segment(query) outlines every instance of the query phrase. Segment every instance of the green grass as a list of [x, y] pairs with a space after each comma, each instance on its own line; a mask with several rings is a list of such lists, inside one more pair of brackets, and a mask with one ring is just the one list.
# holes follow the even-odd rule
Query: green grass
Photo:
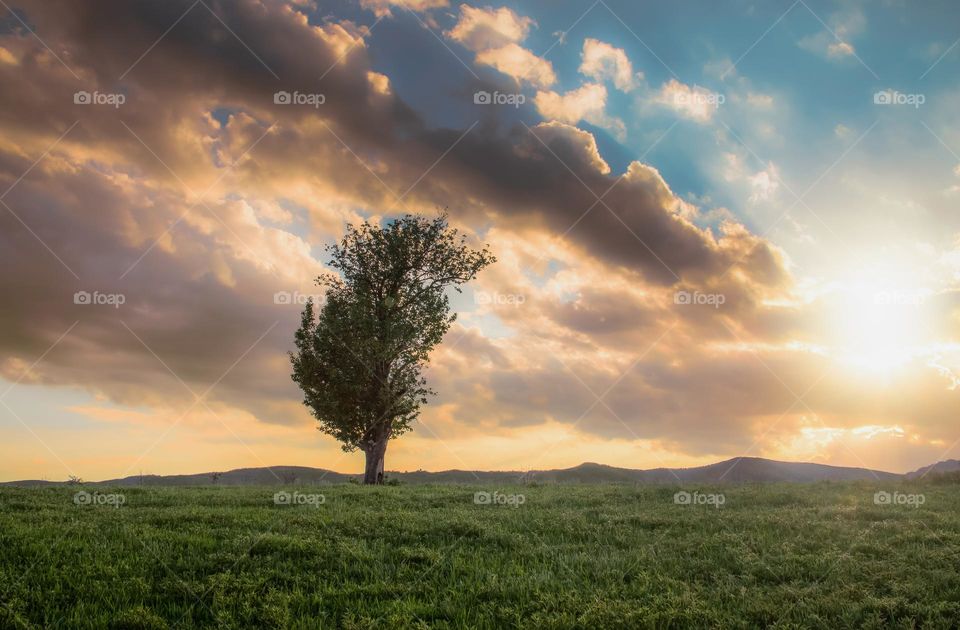
[[[875, 485], [851, 483], [686, 488], [726, 495], [723, 507], [675, 505], [673, 487], [615, 485], [476, 488], [465, 486], [409, 486], [368, 488], [350, 485], [295, 489], [326, 495], [320, 506], [275, 506], [272, 488], [125, 488], [122, 507], [74, 505], [75, 488], [0, 489], [0, 628], [319, 628], [421, 628], [825, 627], [956, 627], [960, 622], [960, 485], [883, 485], [882, 490], [924, 494], [922, 507], [874, 505]], [[474, 490], [493, 490], [525, 496], [522, 506], [475, 505]]]

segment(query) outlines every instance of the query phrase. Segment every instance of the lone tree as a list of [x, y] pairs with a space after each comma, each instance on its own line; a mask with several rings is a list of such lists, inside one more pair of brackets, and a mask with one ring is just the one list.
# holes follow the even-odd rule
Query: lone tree
[[449, 226], [445, 212], [433, 220], [409, 214], [380, 226], [364, 221], [359, 227], [349, 226], [342, 242], [327, 247], [331, 257], [329, 265], [339, 273], [318, 276], [317, 285], [327, 288], [323, 306], [307, 302], [295, 338], [297, 351], [291, 354], [293, 378], [304, 392], [304, 402], [319, 423], [319, 429], [341, 441], [345, 451], [362, 450], [366, 456], [364, 484], [383, 483], [384, 458], [388, 440], [408, 432], [421, 407], [433, 393], [422, 374], [430, 354], [457, 317], [451, 310], [446, 289], [461, 291], [459, 286], [473, 279], [481, 269], [496, 261], [486, 247], [478, 251], [468, 247], [465, 236]]

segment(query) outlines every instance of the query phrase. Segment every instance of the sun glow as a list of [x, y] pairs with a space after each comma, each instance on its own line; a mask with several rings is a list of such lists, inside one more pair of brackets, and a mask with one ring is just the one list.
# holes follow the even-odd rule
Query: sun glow
[[834, 355], [844, 363], [873, 372], [887, 374], [906, 365], [916, 358], [929, 353], [932, 333], [927, 299], [933, 293], [927, 289], [908, 287], [903, 284], [879, 279], [858, 278], [835, 284], [827, 299], [827, 333]]

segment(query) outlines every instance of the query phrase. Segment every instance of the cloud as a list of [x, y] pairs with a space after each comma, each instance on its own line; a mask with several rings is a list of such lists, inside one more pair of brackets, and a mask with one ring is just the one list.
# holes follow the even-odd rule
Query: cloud
[[375, 91], [382, 95], [387, 96], [391, 94], [391, 88], [389, 78], [384, 74], [372, 71], [367, 71], [367, 77], [371, 85]]
[[611, 80], [618, 89], [624, 92], [632, 90], [635, 86], [635, 79], [631, 64], [624, 50], [593, 38], [588, 38], [584, 41], [579, 72], [598, 81]]
[[625, 139], [625, 127], [623, 121], [609, 116], [605, 112], [607, 93], [606, 88], [601, 84], [592, 83], [583, 85], [579, 88], [561, 95], [552, 91], [542, 91], [537, 93], [534, 102], [540, 114], [547, 118], [570, 124], [575, 124], [582, 120], [598, 126], [611, 130], [617, 138], [621, 140]]
[[501, 7], [497, 9], [472, 7], [466, 4], [461, 4], [459, 20], [445, 35], [472, 51], [477, 52], [499, 48], [511, 43], [519, 43], [525, 40], [530, 29], [534, 22], [531, 18], [519, 15], [507, 7]]
[[461, 44], [466, 48], [477, 53], [476, 63], [490, 66], [518, 81], [525, 81], [542, 88], [551, 86], [557, 79], [550, 62], [518, 44], [525, 40], [530, 29], [535, 23], [531, 18], [519, 15], [507, 7], [493, 8], [476, 8], [463, 4], [460, 8], [460, 16], [454, 27], [445, 33], [447, 37]]
[[444, 7], [448, 6], [448, 0], [360, 0], [360, 5], [365, 9], [373, 11], [377, 17], [384, 17], [392, 15], [391, 8], [395, 7], [397, 8], [419, 12], [423, 12], [431, 9]]
[[771, 200], [776, 194], [780, 186], [778, 169], [773, 163], [769, 163], [765, 169], [754, 174], [748, 178], [752, 190], [749, 200], [752, 203]]
[[18, 61], [8, 49], [0, 47], [0, 63], [11, 65], [18, 65]]
[[760, 171], [752, 172], [743, 161], [740, 155], [733, 153], [723, 153], [725, 165], [723, 175], [725, 180], [732, 183], [739, 182], [746, 184], [749, 191], [748, 202], [752, 204], [772, 200], [776, 195], [780, 187], [779, 169], [774, 163], [770, 162]]
[[842, 59], [856, 56], [856, 49], [850, 41], [864, 30], [866, 23], [866, 18], [860, 9], [855, 8], [832, 14], [827, 20], [829, 26], [801, 39], [797, 44], [802, 48], [828, 59]]
[[335, 23], [328, 22], [318, 27], [316, 32], [323, 41], [331, 48], [338, 59], [342, 59], [355, 48], [364, 46], [364, 38], [368, 32], [366, 27], [360, 27], [349, 21]]
[[[587, 132], [566, 124], [555, 122], [545, 122], [537, 125], [532, 131], [538, 142], [544, 144], [548, 151], [552, 152], [568, 166], [577, 166], [579, 170], [594, 171], [602, 175], [610, 174], [610, 168], [600, 155], [594, 136]], [[539, 148], [526, 146], [534, 152], [539, 153]]]
[[753, 107], [764, 109], [768, 109], [772, 107], [774, 103], [774, 98], [770, 95], [753, 92], [748, 92], [746, 99], [747, 104]]
[[840, 57], [855, 56], [855, 50], [853, 46], [846, 42], [841, 41], [830, 44], [827, 49], [827, 53], [829, 57]]
[[585, 84], [578, 89], [562, 95], [551, 91], [538, 93], [535, 98], [535, 103], [540, 113], [545, 117], [574, 125], [588, 115], [603, 112], [606, 102], [606, 90], [602, 84]]
[[511, 43], [499, 48], [484, 50], [478, 53], [476, 59], [477, 63], [488, 65], [509, 76], [519, 81], [526, 81], [537, 87], [550, 87], [557, 79], [550, 63], [517, 44]]

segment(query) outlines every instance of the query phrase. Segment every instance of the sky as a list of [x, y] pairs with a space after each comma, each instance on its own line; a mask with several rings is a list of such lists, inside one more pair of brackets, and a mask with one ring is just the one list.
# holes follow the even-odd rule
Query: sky
[[487, 243], [499, 260], [451, 300], [459, 316], [425, 372], [436, 395], [410, 433], [390, 443], [387, 470], [448, 469], [536, 470], [596, 462], [625, 467], [694, 466], [742, 455], [904, 471], [957, 456], [960, 344], [960, 194], [960, 6], [946, 1], [643, 2], [629, 1], [462, 3], [452, 0], [185, 0], [21, 1], [0, 7], [0, 448], [0, 480], [191, 473], [251, 466], [305, 465], [347, 472], [362, 471], [362, 453], [347, 453], [317, 429], [290, 374], [289, 356], [302, 302], [320, 292], [312, 280], [327, 269], [324, 247], [342, 236], [347, 224], [448, 209], [451, 223], [478, 245]]

